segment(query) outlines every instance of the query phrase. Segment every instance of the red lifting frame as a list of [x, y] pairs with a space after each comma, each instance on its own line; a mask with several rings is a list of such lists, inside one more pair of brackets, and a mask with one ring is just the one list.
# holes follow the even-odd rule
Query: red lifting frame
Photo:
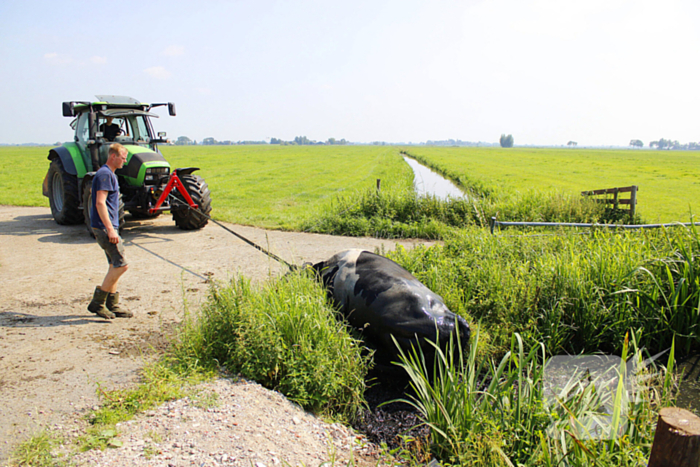
[[177, 168], [171, 175], [169, 180], [163, 192], [154, 207], [149, 209], [149, 213], [152, 214], [159, 211], [162, 204], [174, 188], [178, 190], [188, 204], [190, 208], [198, 209], [198, 205], [194, 203], [191, 197], [182, 183], [177, 174]]

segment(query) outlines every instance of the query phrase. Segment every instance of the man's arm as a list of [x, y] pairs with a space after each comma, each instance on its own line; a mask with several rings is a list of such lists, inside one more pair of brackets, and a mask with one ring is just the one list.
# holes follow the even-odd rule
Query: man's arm
[[96, 200], [96, 209], [100, 218], [105, 226], [109, 239], [110, 243], [118, 244], [119, 240], [119, 237], [113, 226], [111, 222], [106, 204], [106, 199], [109, 191], [103, 190], [98, 190], [95, 195], [96, 195], [95, 202]]

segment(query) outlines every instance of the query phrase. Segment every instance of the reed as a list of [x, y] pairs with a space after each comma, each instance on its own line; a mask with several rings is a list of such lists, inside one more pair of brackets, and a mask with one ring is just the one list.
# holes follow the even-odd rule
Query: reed
[[[663, 368], [643, 369], [643, 355], [634, 338], [624, 340], [621, 364], [613, 370], [613, 392], [603, 391], [604, 382], [597, 380], [592, 384], [582, 375], [573, 375], [556, 393], [548, 395], [545, 390], [545, 346], [538, 342], [527, 342], [517, 333], [512, 336], [510, 350], [499, 360], [478, 357], [479, 335], [478, 329], [468, 349], [462, 349], [452, 341], [444, 353], [436, 344], [435, 362], [428, 366], [420, 348], [407, 353], [401, 352], [399, 365], [409, 374], [412, 395], [400, 400], [418, 409], [424, 424], [430, 428], [432, 452], [445, 465], [542, 466], [623, 466], [643, 465], [648, 457], [653, 434], [654, 413], [658, 405], [671, 401], [673, 389], [671, 376], [673, 357], [672, 349], [668, 371]], [[629, 386], [629, 380], [633, 378], [643, 385]], [[627, 371], [636, 367], [636, 372]]]
[[243, 277], [225, 285], [216, 285], [211, 288], [208, 302], [197, 316], [188, 316], [174, 347], [174, 357], [184, 368], [225, 368], [282, 393], [306, 409], [319, 413], [326, 413], [348, 419], [353, 417], [363, 402], [364, 382], [370, 361], [367, 355], [363, 355], [361, 343], [347, 332], [344, 321], [336, 319], [336, 311], [326, 303], [324, 291], [315, 280], [303, 274], [290, 274], [276, 281], [255, 288]]

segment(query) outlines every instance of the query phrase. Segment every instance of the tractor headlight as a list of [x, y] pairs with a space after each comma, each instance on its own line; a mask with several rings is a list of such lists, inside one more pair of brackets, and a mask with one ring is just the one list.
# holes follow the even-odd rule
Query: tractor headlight
[[167, 177], [169, 174], [169, 167], [157, 167], [153, 168], [147, 168], [145, 176], [145, 184], [153, 184], [159, 181], [163, 176]]

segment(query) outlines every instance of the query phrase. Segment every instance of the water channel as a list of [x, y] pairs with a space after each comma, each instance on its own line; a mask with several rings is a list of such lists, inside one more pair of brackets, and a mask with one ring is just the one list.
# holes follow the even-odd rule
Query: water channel
[[462, 198], [466, 195], [452, 182], [411, 158], [404, 156], [404, 159], [412, 169], [414, 173], [414, 186], [417, 194], [422, 195], [431, 195], [444, 200], [451, 198]]

